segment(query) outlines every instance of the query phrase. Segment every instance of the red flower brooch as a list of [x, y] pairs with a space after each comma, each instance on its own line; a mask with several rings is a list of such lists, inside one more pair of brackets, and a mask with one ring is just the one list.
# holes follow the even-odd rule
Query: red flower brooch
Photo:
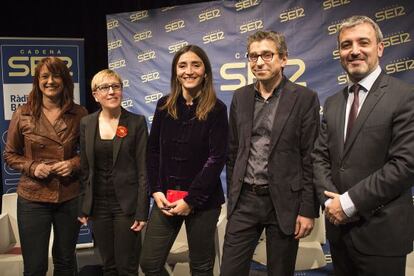
[[116, 135], [121, 138], [125, 137], [128, 133], [128, 129], [124, 126], [118, 126], [116, 131]]

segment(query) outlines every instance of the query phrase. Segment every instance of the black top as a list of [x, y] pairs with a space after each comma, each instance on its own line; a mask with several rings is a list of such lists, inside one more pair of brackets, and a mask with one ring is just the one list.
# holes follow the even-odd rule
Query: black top
[[95, 157], [95, 173], [96, 185], [94, 185], [94, 193], [96, 197], [111, 197], [115, 195], [114, 187], [112, 179], [113, 155], [113, 139], [107, 140], [101, 139], [98, 126], [95, 138], [95, 145], [94, 149]]
[[277, 109], [279, 102], [279, 95], [285, 84], [285, 78], [283, 78], [280, 84], [275, 89], [272, 94], [268, 99], [264, 99], [255, 87], [255, 95], [254, 114], [253, 125], [250, 144], [251, 143], [250, 151], [246, 169], [246, 173], [244, 179], [244, 183], [259, 185], [268, 185], [268, 167], [269, 151], [271, 143], [271, 135]]

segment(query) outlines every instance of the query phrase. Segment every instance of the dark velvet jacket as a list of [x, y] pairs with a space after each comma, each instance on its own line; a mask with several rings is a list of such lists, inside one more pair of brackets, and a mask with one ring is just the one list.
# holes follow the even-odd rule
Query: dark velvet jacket
[[218, 100], [206, 120], [201, 121], [196, 118], [195, 113], [198, 102], [194, 101], [193, 105], [187, 106], [183, 97], [180, 96], [177, 102], [178, 119], [173, 119], [166, 110], [159, 109], [166, 103], [167, 95], [158, 101], [148, 141], [147, 166], [151, 194], [160, 191], [165, 193], [167, 189], [176, 189], [188, 191], [190, 193], [183, 199], [196, 210], [204, 210], [219, 207], [224, 201], [224, 196], [220, 176], [226, 160], [226, 153], [228, 128], [227, 109], [224, 103]]

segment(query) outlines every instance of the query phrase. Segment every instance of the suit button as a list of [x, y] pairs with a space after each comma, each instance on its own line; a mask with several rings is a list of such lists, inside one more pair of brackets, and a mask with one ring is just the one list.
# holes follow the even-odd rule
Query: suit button
[[341, 166], [339, 170], [342, 172], [344, 172], [346, 170], [342, 167]]
[[239, 182], [243, 182], [243, 179], [241, 178], [239, 178]]
[[45, 148], [45, 145], [44, 144], [40, 144], [40, 148], [43, 148], [41, 149]]

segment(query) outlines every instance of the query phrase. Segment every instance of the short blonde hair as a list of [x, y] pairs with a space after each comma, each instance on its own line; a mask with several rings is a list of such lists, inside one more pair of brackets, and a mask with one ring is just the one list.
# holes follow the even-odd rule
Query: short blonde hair
[[122, 86], [123, 82], [122, 79], [118, 73], [110, 69], [104, 69], [95, 74], [91, 82], [91, 89], [92, 91], [96, 91], [97, 87], [101, 84], [104, 78], [111, 77], [115, 77], [119, 82]]

